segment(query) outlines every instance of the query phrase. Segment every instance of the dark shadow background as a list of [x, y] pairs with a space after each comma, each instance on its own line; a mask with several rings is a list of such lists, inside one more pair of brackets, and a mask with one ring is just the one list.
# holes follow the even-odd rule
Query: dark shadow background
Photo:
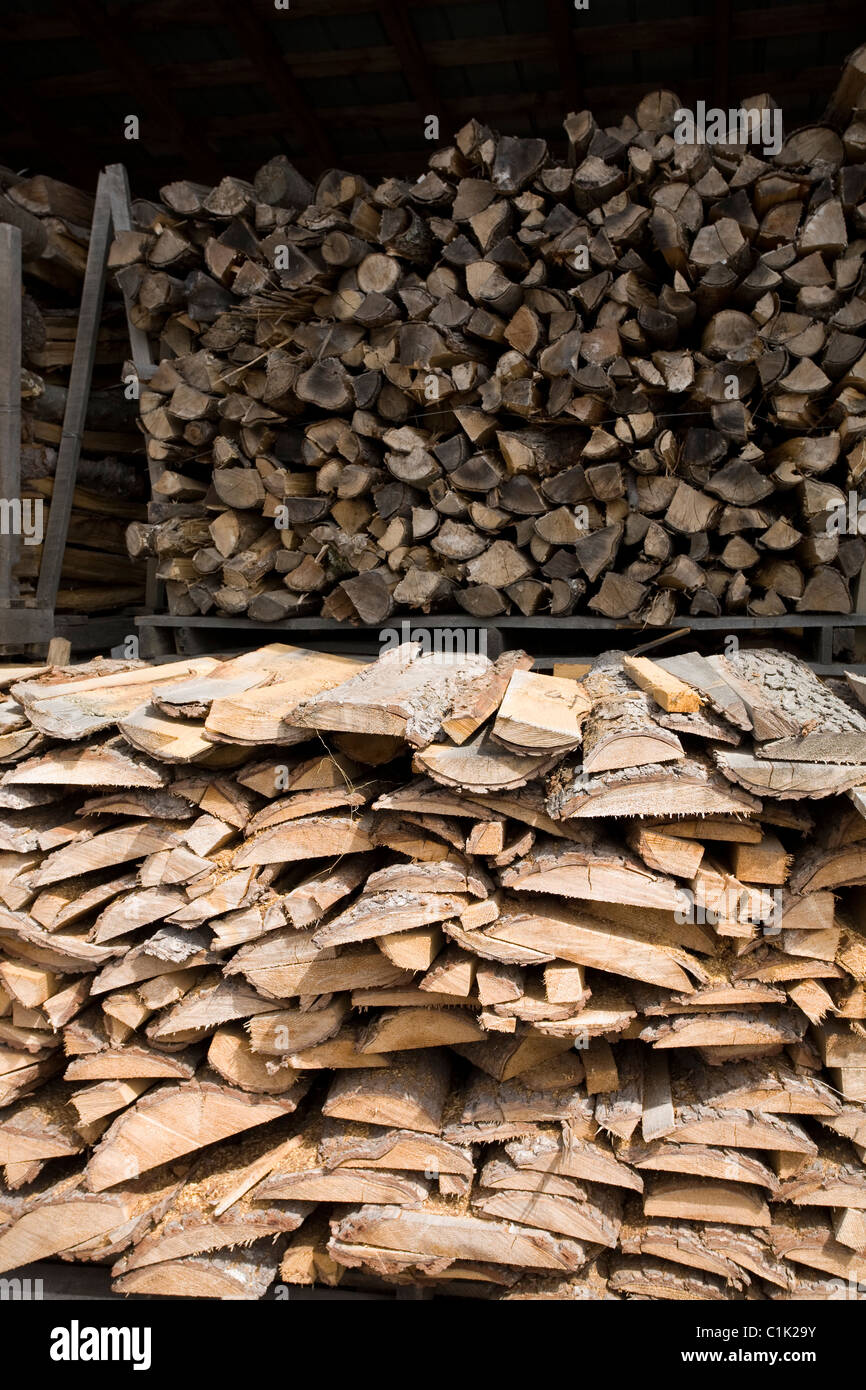
[[[288, 10], [270, 0], [19, 0], [7, 5], [0, 21], [0, 162], [19, 171], [47, 173], [92, 190], [100, 167], [115, 160], [127, 164], [135, 196], [154, 196], [160, 184], [180, 177], [211, 184], [227, 173], [248, 177], [273, 154], [287, 153], [309, 177], [336, 165], [374, 177], [421, 172], [433, 145], [423, 138], [424, 116], [437, 114], [442, 145], [471, 115], [513, 134], [537, 134], [564, 148], [560, 121], [568, 111], [590, 107], [602, 125], [618, 122], [652, 88], [669, 86], [690, 106], [699, 98], [724, 107], [767, 90], [782, 107], [786, 132], [821, 116], [844, 57], [865, 38], [863, 0], [799, 3], [769, 0], [758, 6], [737, 0], [592, 0], [579, 11], [572, 0], [450, 0], [288, 0]], [[140, 117], [140, 140], [123, 139], [123, 119], [131, 113]]]

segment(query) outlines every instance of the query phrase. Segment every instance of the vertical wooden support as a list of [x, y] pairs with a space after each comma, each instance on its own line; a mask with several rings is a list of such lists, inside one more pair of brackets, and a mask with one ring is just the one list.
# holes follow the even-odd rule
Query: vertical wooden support
[[107, 258], [111, 235], [111, 213], [107, 175], [103, 172], [99, 177], [67, 400], [58, 455], [48, 524], [45, 536], [37, 590], [37, 608], [54, 612], [60, 580], [93, 369], [102, 306]]
[[[21, 250], [21, 231], [16, 227], [2, 222], [0, 226], [0, 500], [20, 502], [21, 379], [22, 287]], [[17, 557], [19, 541], [10, 528], [9, 534], [0, 538], [0, 608], [10, 607], [13, 591], [12, 571]]]
[[[115, 234], [132, 229], [130, 194], [126, 169], [122, 164], [113, 164], [106, 167], [112, 219]], [[124, 300], [129, 338], [135, 372], [140, 384], [146, 383], [156, 371], [156, 365], [151, 359], [149, 342], [146, 333], [133, 322], [131, 315], [131, 300], [121, 278], [121, 287]], [[156, 611], [164, 606], [164, 586], [157, 576], [157, 565], [155, 559], [148, 559], [146, 565], [146, 607], [151, 611]], [[161, 471], [149, 458], [148, 465], [151, 493]]]

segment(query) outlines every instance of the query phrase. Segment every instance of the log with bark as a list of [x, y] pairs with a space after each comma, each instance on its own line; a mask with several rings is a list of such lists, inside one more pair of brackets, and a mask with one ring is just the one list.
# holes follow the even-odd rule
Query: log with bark
[[[240, 656], [152, 664], [114, 661], [0, 672], [14, 726], [42, 743], [5, 748], [0, 768], [0, 1272], [50, 1258], [111, 1265], [115, 1290], [157, 1296], [260, 1298], [274, 1281], [382, 1290], [406, 1285], [493, 1298], [803, 1299], [866, 1272], [866, 936], [860, 927], [866, 870], [866, 773], [858, 758], [859, 713], [787, 654], [756, 648], [722, 659], [690, 653], [663, 663], [605, 653], [579, 681], [532, 672], [530, 657], [432, 656], [410, 642], [369, 663], [272, 644]], [[709, 716], [730, 738], [707, 737]]]
[[[312, 187], [279, 155], [248, 183], [228, 175], [216, 188], [171, 182], [146, 228], [118, 239], [112, 260], [160, 366], [139, 401], [154, 486], [149, 532], [135, 527], [130, 542], [157, 555], [173, 613], [240, 615], [267, 622], [309, 613], [383, 627], [394, 612], [465, 612], [476, 618], [584, 612], [664, 626], [681, 614], [850, 613], [866, 549], [850, 511], [863, 475], [864, 353], [862, 140], [836, 134], [862, 84], [862, 55], [849, 63], [825, 124], [788, 135], [777, 154], [759, 158], [749, 144], [688, 144], [674, 138], [676, 94], [651, 92], [618, 127], [600, 128], [589, 110], [567, 116], [569, 158], [563, 162], [541, 139], [504, 136], [472, 119], [431, 156], [423, 178], [370, 183], [359, 175], [328, 169]], [[640, 688], [660, 691], [656, 672]]]

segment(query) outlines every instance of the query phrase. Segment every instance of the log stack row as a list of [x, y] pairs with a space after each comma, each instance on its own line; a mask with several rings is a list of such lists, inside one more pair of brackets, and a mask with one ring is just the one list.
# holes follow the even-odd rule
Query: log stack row
[[0, 1272], [48, 1258], [109, 1263], [118, 1292], [245, 1298], [306, 1283], [372, 1288], [401, 1283], [500, 1298], [813, 1299], [861, 1296], [866, 1278], [866, 818], [866, 717], [861, 680], [824, 684], [795, 659], [767, 650], [649, 660], [608, 652], [588, 670], [540, 676], [523, 655], [442, 657], [408, 643], [370, 663], [274, 645], [225, 661], [203, 658], [162, 665], [100, 660], [78, 668], [4, 670], [0, 756]]
[[[79, 311], [94, 208], [94, 198], [81, 190], [46, 176], [23, 177], [0, 168], [0, 222], [10, 223], [21, 230], [23, 275], [21, 496], [25, 505], [42, 504], [43, 530], [47, 528], [73, 357], [79, 326]], [[124, 607], [144, 598], [145, 565], [129, 557], [125, 541], [125, 527], [146, 517], [147, 485], [146, 462], [136, 427], [136, 402], [126, 398], [122, 372], [129, 353], [128, 330], [122, 301], [114, 286], [107, 292], [96, 347], [93, 379], [56, 609], [81, 613]], [[40, 571], [42, 545], [28, 541], [19, 544], [14, 574], [18, 582], [17, 601], [33, 598]]]
[[[862, 296], [866, 168], [861, 124], [855, 120], [840, 134], [831, 124], [794, 131], [774, 155], [758, 144], [678, 143], [675, 94], [651, 93], [618, 127], [600, 128], [588, 110], [567, 117], [568, 156], [558, 158], [543, 140], [499, 135], [473, 119], [430, 157], [428, 172], [414, 183], [392, 178], [374, 187], [357, 174], [327, 170], [313, 187], [280, 155], [258, 171], [253, 183], [227, 176], [217, 187], [172, 183], [160, 190], [164, 208], [147, 229], [124, 234], [112, 259], [161, 366], [141, 394], [141, 422], [156, 478], [149, 528], [131, 527], [131, 553], [157, 556], [175, 614], [247, 615], [257, 621], [320, 612], [327, 617], [380, 624], [396, 611], [457, 611], [481, 618], [588, 611], [607, 617], [668, 624], [677, 615], [848, 613], [865, 546], [856, 526], [832, 522], [866, 467], [866, 299]], [[749, 111], [780, 117], [768, 96], [748, 100]], [[834, 120], [844, 128], [851, 94], [837, 99]]]

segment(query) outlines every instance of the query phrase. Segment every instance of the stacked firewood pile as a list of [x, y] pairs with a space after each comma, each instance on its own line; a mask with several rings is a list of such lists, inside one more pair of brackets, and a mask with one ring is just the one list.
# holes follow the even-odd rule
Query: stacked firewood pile
[[[861, 122], [791, 133], [774, 156], [758, 146], [678, 143], [671, 92], [648, 95], [619, 126], [601, 130], [588, 110], [565, 120], [569, 156], [558, 160], [543, 141], [498, 135], [473, 119], [415, 183], [392, 178], [376, 186], [341, 170], [328, 170], [312, 188], [282, 156], [262, 167], [252, 184], [227, 176], [216, 188], [173, 182], [160, 191], [165, 211], [115, 244], [114, 262], [162, 364], [141, 395], [141, 421], [157, 476], [150, 528], [131, 527], [131, 552], [156, 554], [175, 614], [247, 615], [260, 621], [316, 612], [342, 620], [382, 623], [393, 611], [456, 611], [481, 617], [591, 611], [612, 618], [667, 624], [678, 614], [849, 612], [865, 543], [835, 509], [857, 490], [865, 467], [866, 301], [861, 297], [866, 170]], [[842, 85], [833, 118], [850, 120], [852, 94]], [[767, 114], [768, 96], [745, 105]]]
[[402, 1282], [501, 1298], [861, 1298], [866, 1272], [866, 938], [861, 927], [866, 865], [866, 718], [861, 680], [824, 684], [794, 658], [763, 650], [651, 660], [607, 652], [580, 678], [534, 674], [526, 657], [438, 656], [407, 643], [371, 664], [274, 645], [220, 663], [209, 657], [166, 665], [100, 661], [76, 668], [4, 672], [0, 886], [0, 1272], [49, 1257], [111, 1264], [119, 1292], [259, 1298], [274, 1281], [363, 1287]]
[[[47, 527], [75, 344], [94, 204], [92, 196], [63, 182], [41, 175], [25, 178], [0, 167], [0, 220], [21, 229], [24, 282], [22, 325], [22, 394], [21, 497], [26, 504], [42, 503], [43, 530]], [[144, 599], [145, 566], [129, 556], [125, 542], [126, 526], [146, 517], [147, 474], [141, 441], [136, 432], [137, 406], [124, 395], [123, 368], [129, 353], [128, 331], [122, 302], [115, 289], [108, 292], [95, 351], [94, 388], [89, 398], [75, 493], [56, 608], [61, 611], [88, 612], [118, 607]], [[18, 545], [15, 573], [19, 599], [26, 600], [35, 590], [40, 570], [41, 548], [30, 526], [31, 541]]]

